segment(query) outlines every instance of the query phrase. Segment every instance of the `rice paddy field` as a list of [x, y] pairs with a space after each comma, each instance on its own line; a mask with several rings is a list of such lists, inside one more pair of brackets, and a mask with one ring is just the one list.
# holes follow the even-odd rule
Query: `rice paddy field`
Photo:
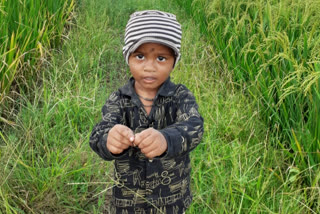
[[112, 187], [115, 183], [113, 179], [112, 162], [105, 162], [90, 149], [88, 141], [93, 125], [100, 120], [102, 106], [110, 93], [126, 82], [130, 74], [122, 55], [123, 36], [126, 23], [131, 13], [138, 10], [155, 9], [175, 13], [183, 31], [182, 57], [172, 74], [173, 81], [183, 83], [194, 93], [205, 121], [205, 133], [201, 144], [191, 153], [192, 165], [192, 190], [194, 199], [187, 213], [320, 213], [320, 112], [320, 0], [181, 0], [164, 1], [146, 0], [70, 0], [66, 1], [0, 0], [0, 213], [109, 213], [108, 206]]

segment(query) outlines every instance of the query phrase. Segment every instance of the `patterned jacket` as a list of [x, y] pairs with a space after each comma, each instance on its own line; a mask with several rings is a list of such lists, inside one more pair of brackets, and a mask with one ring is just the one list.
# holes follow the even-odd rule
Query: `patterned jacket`
[[[153, 106], [148, 116], [133, 88], [134, 82], [133, 77], [125, 85], [117, 91], [112, 93], [102, 109], [102, 121], [94, 127], [90, 137], [90, 146], [100, 157], [106, 160], [115, 160], [115, 185], [113, 189], [112, 209], [114, 213], [183, 213], [188, 207], [193, 199], [190, 190], [190, 162], [189, 153], [199, 144], [203, 134], [203, 119], [198, 112], [198, 106], [193, 95], [184, 85], [171, 83], [170, 76], [160, 88], [156, 96]], [[160, 157], [155, 157], [151, 163], [137, 147], [131, 147], [118, 155], [114, 155], [107, 150], [106, 143], [109, 130], [116, 124], [123, 124], [130, 128], [136, 133], [151, 127], [160, 131], [164, 136], [168, 145], [167, 151]]]

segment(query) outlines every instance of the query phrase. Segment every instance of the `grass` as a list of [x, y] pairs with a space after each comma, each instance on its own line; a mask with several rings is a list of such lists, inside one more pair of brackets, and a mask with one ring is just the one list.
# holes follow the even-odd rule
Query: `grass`
[[160, 9], [176, 14], [183, 28], [182, 58], [172, 75], [174, 81], [183, 83], [194, 92], [202, 115], [205, 119], [205, 133], [202, 143], [191, 153], [192, 161], [192, 188], [195, 199], [187, 213], [319, 213], [319, 182], [320, 174], [315, 174], [315, 168], [310, 167], [303, 169], [296, 167], [295, 160], [299, 153], [290, 157], [286, 149], [276, 149], [271, 145], [278, 140], [260, 117], [262, 109], [257, 107], [255, 99], [247, 96], [247, 90], [237, 86], [227, 61], [221, 60], [220, 52], [214, 49], [193, 15], [174, 1], [126, 0], [120, 3], [114, 0], [83, 0], [78, 2], [75, 20], [76, 24], [72, 27], [65, 43], [60, 50], [52, 51], [50, 61], [44, 61], [43, 71], [40, 77], [41, 85], [35, 85], [32, 98], [23, 90], [16, 101], [18, 109], [13, 112], [16, 126], [2, 125], [0, 135], [0, 213], [108, 213], [107, 205], [113, 183], [111, 167], [112, 163], [102, 161], [89, 147], [88, 140], [92, 127], [101, 117], [100, 110], [109, 93], [124, 83], [130, 77], [121, 52], [123, 35], [126, 22], [133, 11], [145, 9]]

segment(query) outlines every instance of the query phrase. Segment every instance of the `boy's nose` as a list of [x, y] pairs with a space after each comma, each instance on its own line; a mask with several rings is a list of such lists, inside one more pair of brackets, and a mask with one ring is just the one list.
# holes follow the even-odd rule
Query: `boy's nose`
[[146, 60], [144, 67], [144, 71], [149, 72], [154, 72], [155, 70], [154, 61], [152, 60]]

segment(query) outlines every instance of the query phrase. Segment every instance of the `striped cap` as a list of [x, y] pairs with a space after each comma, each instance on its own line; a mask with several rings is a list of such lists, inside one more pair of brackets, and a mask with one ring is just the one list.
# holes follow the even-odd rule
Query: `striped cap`
[[181, 27], [180, 23], [176, 20], [176, 16], [170, 13], [160, 11], [156, 10], [145, 10], [136, 12], [131, 15], [126, 27], [124, 40], [125, 44], [123, 48], [123, 54], [127, 63], [129, 59], [130, 54], [134, 52], [139, 46], [145, 43], [158, 43], [170, 47], [174, 51], [175, 55], [175, 66], [180, 58], [181, 38], [182, 34]]

